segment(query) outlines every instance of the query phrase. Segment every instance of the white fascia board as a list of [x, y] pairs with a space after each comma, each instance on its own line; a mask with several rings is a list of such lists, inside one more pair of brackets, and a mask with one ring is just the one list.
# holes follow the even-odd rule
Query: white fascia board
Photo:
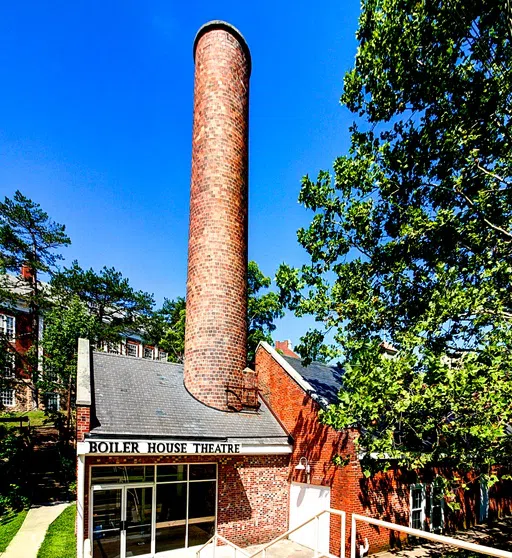
[[[170, 456], [185, 455], [189, 456], [206, 455], [214, 456], [227, 455], [281, 455], [292, 454], [293, 446], [289, 444], [271, 445], [273, 444], [259, 445], [249, 443], [245, 444], [237, 440], [231, 439], [223, 441], [214, 441], [194, 440], [190, 441], [165, 439], [150, 440], [146, 439], [120, 439], [96, 438], [77, 443], [77, 455], [109, 455], [130, 456], [153, 455], [158, 458], [163, 455]], [[208, 451], [203, 451], [198, 446], [206, 445], [214, 446]]]
[[77, 375], [76, 384], [77, 382], [76, 395], [76, 406], [91, 406], [92, 402], [91, 389], [91, 360], [89, 340], [81, 338], [78, 341]]
[[307, 394], [315, 393], [315, 389], [305, 380], [302, 377], [280, 354], [265, 341], [260, 341], [257, 347], [256, 352], [260, 346], [269, 353], [272, 357], [288, 374]]

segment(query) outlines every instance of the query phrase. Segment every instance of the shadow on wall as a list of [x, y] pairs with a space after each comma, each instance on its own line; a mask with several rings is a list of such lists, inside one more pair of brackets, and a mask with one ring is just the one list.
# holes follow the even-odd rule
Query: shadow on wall
[[[346, 431], [336, 432], [331, 428], [320, 423], [317, 413], [317, 404], [311, 400], [310, 395], [305, 395], [302, 402], [302, 408], [298, 416], [291, 434], [296, 442], [294, 453], [295, 459], [306, 455], [312, 470], [311, 483], [331, 486], [339, 467], [332, 462], [334, 455], [346, 453], [348, 448], [349, 436]], [[301, 482], [306, 482], [306, 473], [302, 472]], [[293, 468], [290, 472], [290, 482], [294, 477]]]
[[[403, 525], [408, 525], [409, 521], [408, 513], [409, 507], [409, 485], [416, 481], [416, 475], [403, 472], [396, 468], [384, 473], [377, 473], [369, 478], [363, 478], [359, 480], [359, 499], [362, 507], [370, 516], [382, 518], [382, 519]], [[401, 547], [404, 536], [397, 532], [381, 528], [377, 526], [367, 526], [379, 536], [388, 538], [389, 547]]]
[[247, 496], [246, 489], [240, 475], [239, 468], [243, 466], [242, 462], [238, 463], [237, 461], [230, 460], [224, 464], [219, 464], [222, 470], [219, 470], [218, 518], [219, 524], [250, 520], [252, 516], [252, 508], [249, 500]]

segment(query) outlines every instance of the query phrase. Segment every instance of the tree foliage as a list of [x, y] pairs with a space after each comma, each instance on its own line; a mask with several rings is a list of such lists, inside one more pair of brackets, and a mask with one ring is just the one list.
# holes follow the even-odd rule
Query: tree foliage
[[[255, 261], [249, 261], [248, 266], [248, 295], [247, 328], [248, 337], [247, 341], [248, 363], [253, 361], [256, 348], [260, 341], [266, 341], [272, 343], [272, 333], [276, 327], [273, 321], [283, 316], [283, 307], [276, 292], [260, 292], [269, 288], [271, 284], [271, 279], [263, 274]], [[155, 317], [147, 327], [148, 336], [150, 341], [157, 344], [168, 353], [170, 362], [183, 362], [184, 352], [186, 306], [185, 298], [179, 297], [174, 300], [165, 300], [162, 309], [155, 313]]]
[[[0, 269], [3, 273], [0, 277], [0, 307], [7, 308], [16, 314], [16, 306], [21, 301], [30, 310], [32, 321], [29, 335], [25, 333], [21, 341], [25, 346], [30, 345], [29, 351], [17, 352], [16, 345], [4, 332], [0, 332], [0, 367], [3, 371], [12, 369], [11, 359], [14, 353], [16, 362], [24, 368], [25, 376], [32, 380], [27, 384], [32, 388], [37, 405], [39, 388], [39, 320], [43, 311], [48, 305], [48, 294], [43, 287], [39, 277], [40, 272], [51, 276], [55, 271], [58, 262], [62, 257], [59, 250], [71, 243], [65, 232], [65, 226], [54, 222], [39, 205], [23, 195], [20, 191], [16, 191], [12, 199], [7, 197], [0, 204]], [[24, 277], [19, 273], [23, 265], [30, 272]], [[12, 381], [3, 379], [3, 383]]]
[[153, 312], [154, 300], [151, 294], [133, 289], [127, 278], [123, 277], [122, 273], [113, 268], [103, 267], [99, 273], [92, 269], [84, 270], [75, 260], [69, 268], [65, 268], [54, 276], [51, 281], [52, 295], [60, 306], [67, 306], [77, 297], [96, 319], [95, 337], [90, 339], [94, 345], [103, 342], [118, 342], [122, 334], [127, 334], [132, 331], [138, 332]]
[[[361, 426], [360, 444], [368, 451], [391, 456], [412, 467], [442, 461], [487, 472], [490, 465], [504, 460], [511, 453], [512, 389], [511, 375], [512, 321], [512, 135], [510, 127], [512, 100], [512, 49], [508, 3], [504, 0], [495, 2], [363, 0], [357, 38], [359, 43], [354, 68], [345, 75], [342, 102], [355, 115], [349, 153], [335, 160], [332, 174], [322, 170], [316, 180], [304, 177], [299, 200], [315, 214], [309, 227], [298, 231], [298, 240], [310, 255], [310, 263], [297, 270], [283, 264], [277, 274], [282, 298], [299, 315], [314, 314], [320, 326], [305, 336], [299, 349], [304, 354], [314, 352], [332, 357], [341, 353], [345, 357], [346, 374], [338, 403], [325, 412], [322, 420], [338, 428], [356, 424]], [[395, 358], [386, 358], [379, 345], [383, 339], [399, 349]]]
[[283, 317], [284, 313], [278, 294], [272, 291], [262, 292], [271, 286], [271, 278], [263, 274], [255, 261], [249, 261], [248, 266], [248, 307], [247, 311], [248, 335], [247, 343], [248, 355], [248, 362], [252, 363], [254, 359], [256, 349], [259, 342], [265, 341], [272, 345], [272, 333], [276, 327], [274, 323], [275, 320]]
[[162, 308], [155, 312], [153, 317], [149, 322], [146, 328], [146, 336], [149, 342], [153, 344], [157, 344], [163, 351], [167, 352], [169, 362], [183, 363], [184, 357], [185, 329], [186, 303], [184, 297], [177, 297], [175, 300], [165, 299]]

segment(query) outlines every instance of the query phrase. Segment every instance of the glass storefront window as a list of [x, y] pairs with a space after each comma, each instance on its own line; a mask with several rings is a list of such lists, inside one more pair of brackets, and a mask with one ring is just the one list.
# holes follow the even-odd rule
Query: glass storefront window
[[92, 467], [92, 484], [112, 484], [119, 483], [154, 482], [154, 465], [149, 466], [98, 466]]
[[195, 464], [190, 466], [190, 480], [216, 480], [216, 464]]
[[157, 465], [157, 482], [183, 481], [187, 479], [188, 465]]
[[215, 516], [215, 503], [216, 483], [210, 481], [206, 482], [189, 483], [189, 518], [210, 518]]
[[[91, 470], [91, 481], [93, 493], [93, 507], [91, 519], [94, 558], [114, 558], [121, 555], [121, 545], [126, 556], [139, 556], [150, 554], [153, 543], [156, 553], [205, 544], [214, 535], [215, 527], [217, 488], [217, 464], [166, 464], [162, 465], [106, 466], [93, 466]], [[144, 482], [147, 486], [135, 486]]]

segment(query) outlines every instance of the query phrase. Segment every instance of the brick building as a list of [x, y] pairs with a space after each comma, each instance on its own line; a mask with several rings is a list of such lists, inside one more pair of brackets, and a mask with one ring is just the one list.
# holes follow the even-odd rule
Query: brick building
[[91, 351], [86, 340], [80, 340], [77, 379], [77, 522], [78, 556], [82, 558], [85, 540], [90, 541], [93, 557], [162, 556], [203, 545], [216, 531], [241, 546], [272, 539], [287, 528], [289, 454], [293, 451], [285, 430], [258, 393], [255, 373], [246, 367], [248, 163], [248, 98], [251, 63], [249, 50], [242, 35], [228, 23], [213, 21], [200, 28], [194, 43], [195, 74], [187, 295], [187, 315], [184, 366]]
[[[1, 371], [0, 398], [0, 411], [28, 411], [34, 409], [34, 392], [32, 388], [31, 375], [27, 370], [29, 366], [24, 357], [33, 345], [34, 341], [34, 322], [33, 315], [27, 301], [31, 286], [32, 275], [29, 268], [23, 265], [18, 276], [6, 274], [0, 275], [0, 289], [9, 293], [10, 297], [0, 309], [0, 333], [5, 341], [5, 346], [11, 358], [7, 360], [7, 366]], [[52, 408], [58, 407], [59, 403], [58, 394], [52, 392], [44, 395], [44, 403]], [[44, 324], [42, 315], [39, 319], [39, 335], [41, 335]], [[47, 288], [46, 283], [40, 283], [41, 290]]]
[[[0, 308], [0, 333], [7, 343], [7, 348], [12, 356], [8, 365], [0, 372], [0, 412], [25, 412], [35, 409], [36, 405], [32, 380], [32, 374], [28, 371], [31, 365], [24, 357], [34, 344], [34, 327], [33, 314], [27, 301], [31, 287], [32, 275], [27, 267], [23, 265], [18, 276], [7, 274], [0, 275], [0, 289], [9, 293], [10, 297]], [[157, 346], [144, 343], [143, 337], [134, 332], [124, 334], [118, 343], [102, 343], [99, 349], [109, 353], [126, 355], [144, 359], [166, 361], [168, 354]], [[59, 411], [66, 404], [65, 389], [60, 390], [57, 381], [52, 391], [44, 392], [40, 398], [39, 406]], [[42, 338], [45, 324], [44, 311], [39, 317], [39, 337]], [[49, 284], [39, 281], [39, 289], [45, 291], [49, 289]], [[38, 356], [42, 356], [41, 348]]]
[[[351, 513], [355, 513], [442, 534], [499, 517], [512, 512], [512, 482], [504, 481], [488, 490], [470, 475], [461, 474], [469, 485], [469, 490], [460, 490], [456, 496], [461, 510], [451, 511], [441, 496], [441, 488], [436, 481], [437, 476], [451, 477], [454, 473], [440, 467], [422, 471], [406, 471], [395, 467], [385, 473], [379, 473], [369, 478], [365, 477], [361, 466], [359, 450], [353, 445], [359, 433], [356, 428], [339, 431], [320, 423], [318, 417], [319, 410], [337, 401], [337, 394], [342, 385], [343, 369], [315, 362], [304, 368], [299, 358], [278, 351], [261, 342], [256, 351], [255, 364], [261, 394], [286, 429], [294, 444], [290, 461], [289, 480], [291, 484], [289, 521], [293, 523], [292, 512], [301, 508], [300, 499], [309, 503], [304, 519], [328, 506]], [[367, 538], [372, 553], [388, 548], [398, 542], [397, 533], [361, 523], [358, 527], [358, 536], [362, 539]], [[340, 525], [338, 519], [332, 516], [330, 526], [330, 551], [336, 553], [340, 547]], [[306, 467], [300, 470], [295, 467], [302, 459]], [[304, 534], [299, 536], [299, 542], [306, 543]], [[383, 347], [388, 355], [393, 348]]]
[[[191, 556], [216, 533], [241, 546], [267, 542], [326, 507], [376, 516], [419, 527], [441, 530], [448, 526], [447, 512], [435, 498], [426, 503], [435, 488], [435, 471], [421, 476], [397, 470], [365, 480], [354, 446], [356, 428], [338, 432], [319, 423], [318, 410], [335, 400], [344, 374], [340, 368], [316, 363], [304, 368], [288, 341], [278, 344], [277, 350], [262, 342], [256, 351], [255, 370], [246, 369], [248, 104], [251, 57], [245, 40], [237, 30], [225, 22], [213, 21], [200, 28], [194, 43], [195, 77], [187, 289], [187, 314], [184, 365], [91, 351], [87, 340], [80, 340], [77, 379], [77, 549], [79, 558], [90, 545], [93, 558]], [[326, 516], [319, 523], [319, 537], [324, 551], [340, 552], [340, 524]], [[364, 526], [359, 533], [368, 538], [372, 553], [393, 543], [392, 534]], [[479, 509], [487, 514], [486, 494], [479, 505], [473, 493], [460, 515], [449, 519], [455, 526]], [[310, 547], [314, 533], [307, 526], [292, 536], [298, 542]], [[496, 497], [490, 509], [507, 509], [509, 500]], [[334, 464], [334, 456], [349, 458], [347, 463]]]

